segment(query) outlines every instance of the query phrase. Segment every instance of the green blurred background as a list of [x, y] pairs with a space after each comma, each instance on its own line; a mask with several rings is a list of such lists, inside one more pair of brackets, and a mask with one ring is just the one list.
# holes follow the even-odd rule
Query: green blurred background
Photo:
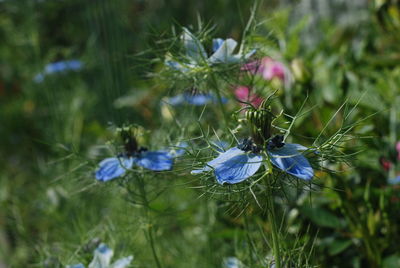
[[[135, 234], [141, 225], [133, 218], [124, 216], [132, 208], [121, 199], [110, 199], [119, 191], [89, 182], [92, 175], [88, 166], [94, 167], [93, 157], [99, 149], [92, 146], [104, 143], [111, 135], [107, 127], [111, 123], [135, 122], [149, 129], [157, 128], [158, 122], [150, 118], [157, 117], [160, 85], [154, 86], [150, 73], [160, 68], [161, 62], [155, 59], [165, 46], [163, 42], [182, 26], [197, 26], [201, 23], [214, 29], [214, 36], [240, 38], [254, 7], [260, 30], [255, 37], [263, 38], [289, 62], [300, 57], [311, 75], [310, 81], [299, 86], [311, 89], [310, 100], [324, 109], [303, 127], [306, 135], [323, 128], [317, 124], [327, 119], [346, 100], [354, 104], [359, 96], [365, 95], [358, 107], [356, 117], [360, 119], [378, 113], [363, 124], [362, 134], [371, 138], [362, 143], [367, 148], [354, 164], [355, 170], [342, 177], [343, 184], [334, 176], [325, 181], [326, 187], [319, 194], [324, 195], [314, 208], [302, 208], [303, 216], [298, 220], [312, 230], [301, 238], [312, 239], [319, 233], [311, 263], [319, 267], [400, 267], [399, 246], [395, 244], [400, 235], [397, 227], [399, 203], [390, 201], [399, 194], [397, 189], [386, 189], [386, 178], [395, 175], [396, 168], [389, 175], [379, 164], [379, 157], [393, 158], [395, 143], [398, 139], [400, 68], [400, 18], [398, 1], [351, 1], [329, 0], [278, 1], [216, 0], [212, 1], [174, 0], [129, 1], [125, 0], [24, 0], [12, 1], [2, 0], [0, 6], [0, 267], [58, 267], [75, 261], [74, 252], [79, 245], [87, 245], [95, 236], [117, 247], [121, 255], [134, 252], [138, 258], [137, 267], [152, 267], [151, 258], [142, 247], [144, 238]], [[220, 267], [220, 258], [232, 253], [226, 243], [244, 235], [236, 227], [241, 225], [221, 212], [218, 204], [197, 199], [199, 193], [182, 187], [175, 190], [176, 200], [168, 200], [173, 206], [184, 206], [184, 213], [163, 218], [165, 224], [161, 244], [168, 253], [164, 255], [166, 267]], [[42, 83], [33, 80], [49, 62], [79, 58], [84, 64], [84, 69], [47, 77]], [[115, 101], [127, 95], [135, 99], [124, 106]], [[196, 233], [198, 226], [211, 232], [213, 237]], [[305, 94], [300, 90], [295, 99], [301, 102]], [[180, 200], [196, 200], [182, 205]], [[90, 259], [91, 249], [87, 249], [86, 259]], [[222, 249], [217, 253], [211, 251], [215, 247]], [[125, 239], [128, 232], [133, 239]], [[222, 223], [212, 221], [223, 218]], [[340, 191], [332, 191], [336, 186]]]

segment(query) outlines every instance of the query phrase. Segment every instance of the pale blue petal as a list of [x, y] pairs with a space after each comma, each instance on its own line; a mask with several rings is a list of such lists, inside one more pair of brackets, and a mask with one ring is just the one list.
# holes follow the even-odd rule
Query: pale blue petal
[[67, 265], [66, 268], [85, 268], [85, 266], [83, 264], [79, 263], [80, 264], [71, 265]]
[[168, 152], [162, 151], [147, 151], [143, 153], [136, 159], [135, 163], [140, 166], [147, 169], [155, 171], [158, 171], [171, 170], [173, 165], [173, 159], [169, 154]]
[[186, 28], [183, 28], [182, 39], [186, 50], [186, 54], [190, 57], [196, 60], [206, 59], [206, 53], [204, 48], [200, 41]]
[[400, 176], [397, 176], [397, 177], [389, 179], [388, 182], [390, 185], [395, 185], [400, 183]]
[[176, 146], [174, 146], [170, 151], [169, 149], [168, 154], [169, 156], [174, 158], [182, 156], [186, 151], [187, 146], [188, 148], [188, 143], [186, 142], [181, 142]]
[[126, 169], [130, 169], [132, 167], [133, 163], [133, 158], [131, 157], [122, 157], [120, 158], [114, 157], [110, 158], [107, 158], [102, 161], [99, 163], [99, 167], [96, 172], [95, 175], [96, 179], [100, 181], [108, 181], [122, 175], [126, 172]]
[[235, 257], [228, 257], [224, 259], [223, 264], [224, 264], [224, 268], [241, 268], [242, 266], [242, 264], [240, 260]]
[[222, 38], [216, 38], [218, 39], [213, 39], [212, 48], [213, 52], [215, 52], [220, 48], [224, 41]]
[[204, 168], [197, 170], [193, 170], [192, 169], [191, 174], [198, 174], [200, 173], [209, 171], [216, 168], [216, 166], [236, 156], [244, 153], [245, 152], [241, 150], [236, 147], [234, 147], [222, 153], [220, 153], [218, 157], [208, 162], [206, 166]]
[[232, 184], [238, 183], [243, 181], [255, 174], [259, 169], [261, 165], [263, 158], [261, 155], [250, 153], [246, 153], [242, 151], [242, 154], [237, 155], [227, 160], [220, 164], [215, 167], [215, 173], [218, 183], [223, 184], [225, 183]]
[[185, 97], [186, 102], [189, 104], [197, 106], [201, 106], [206, 104], [214, 100], [214, 97], [210, 94], [186, 94]]
[[249, 58], [255, 54], [256, 53], [256, 49], [254, 49], [249, 52], [245, 54], [243, 58], [247, 60]]
[[285, 144], [282, 148], [278, 148], [268, 151], [269, 155], [270, 155], [270, 159], [273, 165], [286, 172], [301, 179], [310, 180], [314, 176], [314, 172], [309, 162], [298, 150], [306, 150], [307, 148], [303, 146], [296, 144]]
[[252, 56], [256, 51], [254, 48], [253, 50], [248, 53], [244, 55], [240, 54], [233, 55], [229, 55], [225, 60], [225, 63], [232, 64], [234, 63], [238, 63], [244, 60], [246, 60]]
[[181, 64], [181, 63], [171, 60], [165, 60], [165, 65], [166, 65], [171, 68], [178, 71], [185, 72], [189, 71], [189, 69]]
[[228, 149], [229, 145], [228, 142], [224, 141], [219, 141], [221, 140], [217, 141], [211, 142], [211, 145], [219, 152], [224, 152]]
[[183, 94], [180, 94], [173, 97], [169, 97], [171, 98], [166, 99], [166, 103], [167, 103], [173, 106], [181, 105], [185, 100], [185, 98]]
[[94, 257], [90, 264], [89, 264], [88, 268], [108, 268], [110, 264], [112, 256], [113, 256], [113, 251], [104, 244], [102, 242], [94, 252]]
[[109, 268], [124, 268], [128, 266], [132, 261], [133, 260], [133, 256], [127, 256], [129, 257], [122, 258], [113, 263]]
[[232, 39], [226, 39], [221, 45], [218, 49], [218, 50], [213, 53], [209, 59], [210, 64], [219, 63], [227, 63], [229, 62], [233, 52], [237, 45], [236, 41]]

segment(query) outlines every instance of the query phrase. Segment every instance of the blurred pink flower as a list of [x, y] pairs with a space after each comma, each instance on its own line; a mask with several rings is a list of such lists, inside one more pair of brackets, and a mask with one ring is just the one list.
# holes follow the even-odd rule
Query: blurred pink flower
[[262, 74], [265, 80], [271, 80], [276, 77], [283, 81], [284, 81], [285, 77], [285, 73], [286, 69], [284, 65], [280, 62], [267, 57], [262, 58], [263, 72]]
[[257, 108], [261, 103], [263, 100], [262, 98], [255, 94], [253, 94], [251, 93], [249, 88], [245, 86], [239, 86], [235, 89], [234, 93], [236, 97], [239, 101], [251, 103], [253, 106]]
[[285, 77], [286, 77], [287, 69], [284, 65], [284, 64], [269, 57], [265, 57], [260, 60], [257, 60], [246, 64], [241, 68], [242, 70], [251, 72], [253, 74], [261, 74], [265, 80], [271, 80], [276, 77], [277, 78], [283, 81], [284, 81]]
[[399, 140], [396, 144], [396, 150], [398, 154], [397, 157], [398, 160], [400, 160], [400, 142]]

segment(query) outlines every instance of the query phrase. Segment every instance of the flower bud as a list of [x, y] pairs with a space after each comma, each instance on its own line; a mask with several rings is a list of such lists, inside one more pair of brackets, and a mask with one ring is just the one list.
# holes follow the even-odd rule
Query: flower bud
[[268, 100], [264, 100], [258, 109], [253, 109], [246, 111], [246, 118], [250, 124], [251, 131], [252, 137], [254, 141], [257, 145], [263, 145], [266, 140], [270, 138], [271, 134], [271, 124], [273, 116], [270, 108]]

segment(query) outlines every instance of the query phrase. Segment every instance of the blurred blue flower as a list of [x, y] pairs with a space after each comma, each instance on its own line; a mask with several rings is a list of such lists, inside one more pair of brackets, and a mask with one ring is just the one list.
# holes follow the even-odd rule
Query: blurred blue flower
[[213, 49], [214, 53], [209, 57], [208, 62], [211, 64], [224, 63], [229, 64], [238, 63], [241, 61], [249, 59], [256, 51], [255, 49], [254, 49], [249, 52], [245, 54], [241, 51], [240, 50], [238, 54], [233, 54], [233, 52], [237, 46], [237, 42], [235, 40], [231, 39], [230, 38], [225, 40], [219, 38], [213, 40]]
[[[184, 92], [184, 93], [176, 95], [176, 96], [168, 98], [165, 99], [165, 102], [173, 106], [177, 106], [181, 105], [186, 104], [197, 106], [202, 106], [209, 103], [214, 102], [215, 104], [218, 100], [217, 97], [212, 94], [208, 93], [204, 93], [198, 92], [195, 93], [191, 92]], [[226, 98], [222, 98], [223, 103], [225, 103], [228, 101]]]
[[[102, 243], [97, 248], [94, 252], [94, 257], [90, 263], [88, 267], [89, 268], [124, 268], [128, 266], [132, 261], [133, 260], [133, 256], [129, 256], [124, 258], [122, 258], [111, 264], [111, 260], [113, 255], [113, 250], [109, 248], [108, 247], [108, 246]], [[67, 266], [67, 268], [84, 268], [86, 267], [82, 264], [77, 264], [73, 265]]]
[[131, 168], [133, 164], [134, 160], [132, 157], [122, 156], [120, 157], [115, 157], [107, 158], [103, 160], [99, 163], [99, 168], [96, 170], [95, 175], [96, 179], [100, 181], [108, 181], [113, 179], [122, 175], [126, 172], [126, 170]]
[[173, 156], [171, 156], [169, 152], [163, 151], [143, 151], [139, 152], [133, 156], [123, 155], [115, 157], [107, 158], [103, 160], [99, 163], [99, 168], [96, 170], [95, 175], [96, 179], [100, 181], [108, 181], [123, 175], [126, 171], [128, 169], [132, 168], [133, 164], [135, 164], [144, 168], [154, 171], [160, 171], [171, 170], [173, 165]]
[[96, 170], [95, 175], [96, 179], [100, 181], [108, 181], [123, 175], [127, 171], [125, 170], [131, 169], [134, 164], [153, 171], [162, 171], [171, 170], [173, 165], [174, 158], [181, 157], [185, 152], [185, 148], [189, 145], [185, 142], [181, 142], [176, 146], [171, 147], [167, 150], [151, 151], [147, 151], [146, 149], [142, 148], [134, 152], [122, 154], [116, 157], [107, 158], [103, 160], [99, 163], [99, 168]]
[[[260, 152], [259, 148], [249, 139], [246, 139], [236, 147], [231, 148], [225, 152], [220, 153], [218, 157], [208, 162], [206, 166], [198, 170], [192, 170], [191, 174], [197, 174], [213, 170], [218, 183], [222, 184], [226, 183], [231, 184], [242, 182], [256, 173], [260, 167], [263, 161], [265, 161], [264, 156]], [[268, 145], [266, 149], [269, 159], [273, 165], [285, 172], [303, 180], [310, 180], [314, 174], [313, 170], [307, 159], [299, 151], [307, 150], [307, 148], [298, 144], [284, 144], [282, 141], [283, 137], [280, 139], [273, 138]]]
[[237, 258], [235, 257], [228, 257], [223, 260], [223, 267], [226, 268], [242, 268], [243, 266], [242, 262]]
[[214, 39], [212, 45], [213, 53], [209, 58], [201, 42], [186, 28], [183, 28], [183, 32], [181, 38], [183, 45], [185, 49], [186, 58], [187, 62], [179, 62], [173, 59], [172, 55], [167, 55], [165, 60], [165, 64], [169, 67], [176, 70], [183, 72], [187, 72], [194, 68], [198, 67], [205, 63], [211, 65], [222, 63], [229, 64], [238, 63], [251, 57], [257, 50], [252, 50], [244, 55], [242, 48], [237, 54], [233, 54], [233, 52], [237, 46], [237, 42], [231, 38], [224, 40], [220, 38]]
[[400, 176], [398, 176], [394, 178], [390, 178], [388, 181], [389, 184], [392, 185], [400, 184]]
[[81, 61], [77, 60], [68, 60], [64, 61], [54, 62], [46, 65], [43, 72], [38, 74], [34, 77], [34, 81], [39, 83], [43, 81], [46, 75], [63, 72], [66, 71], [70, 70], [77, 71], [81, 69], [83, 65]]
[[171, 146], [169, 150], [168, 149], [168, 154], [172, 157], [176, 158], [181, 156], [186, 152], [186, 148], [189, 146], [187, 142], [180, 142], [179, 144], [175, 146]]

